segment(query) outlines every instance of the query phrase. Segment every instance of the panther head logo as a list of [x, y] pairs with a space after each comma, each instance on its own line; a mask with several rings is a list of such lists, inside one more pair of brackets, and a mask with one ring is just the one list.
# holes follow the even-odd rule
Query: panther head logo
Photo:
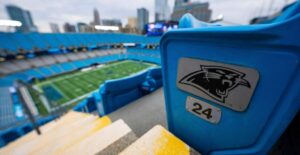
[[211, 97], [221, 102], [225, 103], [225, 99], [228, 97], [228, 93], [235, 88], [240, 85], [250, 88], [252, 88], [250, 84], [247, 80], [243, 79], [245, 75], [244, 73], [229, 68], [218, 66], [208, 66], [200, 65], [201, 70], [193, 72], [189, 74], [182, 78], [179, 82], [180, 83], [192, 86], [205, 93]]

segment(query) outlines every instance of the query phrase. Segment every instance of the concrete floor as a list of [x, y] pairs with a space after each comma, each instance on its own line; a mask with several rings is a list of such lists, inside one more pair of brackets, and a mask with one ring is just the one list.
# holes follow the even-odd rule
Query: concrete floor
[[164, 100], [163, 89], [161, 88], [154, 92], [139, 99], [114, 112], [110, 114], [109, 115], [109, 116], [113, 122], [119, 119], [123, 119], [126, 122], [136, 135], [138, 137], [140, 137], [154, 126], [158, 124], [164, 126], [166, 129], [166, 116]]

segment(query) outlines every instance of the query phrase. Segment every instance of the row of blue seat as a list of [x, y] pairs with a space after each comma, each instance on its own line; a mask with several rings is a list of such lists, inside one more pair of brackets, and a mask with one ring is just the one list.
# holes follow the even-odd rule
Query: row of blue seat
[[[106, 115], [118, 109], [139, 98], [145, 95], [154, 91], [162, 86], [162, 74], [161, 67], [157, 67], [155, 68], [150, 68], [150, 69], [131, 76], [120, 79], [111, 80], [105, 81], [105, 83], [100, 86], [99, 90], [94, 93], [74, 107], [73, 110], [82, 112], [86, 112], [90, 113], [98, 110], [99, 115], [102, 116]], [[122, 86], [120, 89], [120, 84]]]
[[128, 48], [127, 51], [129, 53], [144, 53], [150, 55], [160, 55], [160, 50], [156, 49], [155, 50], [151, 49], [147, 49], [135, 48]]
[[12, 53], [17, 53], [19, 49], [23, 49], [27, 51], [33, 50], [37, 48], [41, 50], [56, 49], [63, 47], [80, 47], [82, 46], [87, 47], [102, 44], [130, 43], [153, 44], [158, 44], [160, 37], [147, 37], [138, 35], [128, 34], [109, 33], [93, 34], [89, 34], [71, 33], [67, 34], [43, 33], [30, 33], [26, 34], [18, 33], [0, 33], [0, 49], [6, 50]]

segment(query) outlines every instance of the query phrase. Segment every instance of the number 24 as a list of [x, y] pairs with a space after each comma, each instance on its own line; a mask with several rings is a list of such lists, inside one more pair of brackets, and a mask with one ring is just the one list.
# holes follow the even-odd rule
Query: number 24
[[199, 115], [205, 115], [207, 119], [213, 118], [212, 117], [212, 109], [210, 108], [203, 109], [202, 105], [199, 103], [195, 102], [194, 104], [193, 102], [193, 106], [194, 106], [192, 110], [194, 112], [198, 114]]

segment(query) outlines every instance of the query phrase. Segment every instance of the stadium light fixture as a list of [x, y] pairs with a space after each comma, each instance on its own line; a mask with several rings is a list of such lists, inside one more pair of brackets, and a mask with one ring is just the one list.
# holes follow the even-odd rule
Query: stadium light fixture
[[99, 25], [95, 25], [95, 29], [98, 30], [110, 31], [108, 30], [112, 31], [119, 31], [119, 27], [117, 26], [107, 26]]
[[0, 26], [16, 27], [18, 27], [22, 26], [22, 23], [19, 21], [14, 20], [10, 20], [0, 19]]

